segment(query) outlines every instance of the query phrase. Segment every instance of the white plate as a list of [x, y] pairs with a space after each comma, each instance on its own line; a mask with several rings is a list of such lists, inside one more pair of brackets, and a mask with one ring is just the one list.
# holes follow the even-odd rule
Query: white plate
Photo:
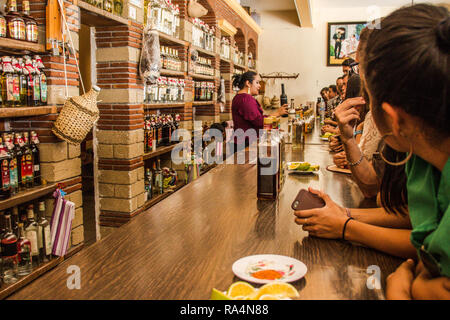
[[319, 138], [323, 141], [329, 141], [329, 138], [321, 137]]
[[[273, 282], [273, 281], [292, 282], [302, 278], [307, 273], [307, 268], [305, 264], [298, 260], [290, 257], [278, 255], [267, 254], [259, 255], [248, 256], [235, 261], [232, 267], [233, 273], [238, 277], [244, 280], [255, 283], [262, 284]], [[254, 273], [263, 270], [274, 270], [279, 272], [282, 276], [281, 278], [270, 280], [257, 278], [253, 276]]]
[[289, 174], [296, 174], [303, 175], [316, 174], [320, 171], [319, 170], [313, 171], [306, 171], [294, 170], [290, 170], [289, 167], [292, 163], [304, 163], [302, 162], [287, 162], [286, 165], [286, 170], [287, 170]]

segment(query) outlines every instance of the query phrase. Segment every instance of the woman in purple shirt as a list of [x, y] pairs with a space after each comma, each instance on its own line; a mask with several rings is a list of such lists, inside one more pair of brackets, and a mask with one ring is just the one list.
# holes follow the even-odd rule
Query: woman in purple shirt
[[[260, 76], [254, 72], [249, 71], [243, 74], [236, 74], [233, 78], [233, 87], [237, 87], [240, 89], [232, 101], [232, 116], [235, 133], [234, 143], [238, 145], [240, 150], [244, 145], [244, 148], [256, 140], [260, 129], [263, 129], [264, 117], [263, 111], [259, 103], [254, 97], [259, 94], [260, 84]], [[287, 113], [287, 105], [282, 105], [276, 112], [271, 115], [273, 116], [280, 116]], [[239, 132], [243, 133], [246, 135], [239, 134]], [[242, 131], [238, 131], [238, 129], [242, 129]]]

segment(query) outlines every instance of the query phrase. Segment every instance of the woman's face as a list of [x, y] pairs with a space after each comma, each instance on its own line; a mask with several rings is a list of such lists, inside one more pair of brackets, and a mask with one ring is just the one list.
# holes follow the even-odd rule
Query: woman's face
[[255, 96], [259, 94], [260, 84], [261, 79], [259, 75], [256, 75], [251, 83], [248, 80], [247, 85], [248, 86], [250, 90], [250, 94], [253, 96]]

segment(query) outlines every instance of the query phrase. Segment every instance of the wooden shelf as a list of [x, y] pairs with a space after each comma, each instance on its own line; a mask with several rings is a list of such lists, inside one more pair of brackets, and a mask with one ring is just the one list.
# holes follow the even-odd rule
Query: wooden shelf
[[17, 291], [31, 282], [59, 264], [65, 259], [62, 257], [55, 257], [50, 261], [42, 265], [37, 268], [31, 273], [25, 276], [18, 279], [18, 281], [12, 284], [3, 284], [0, 288], [0, 299], [3, 299]]
[[22, 53], [22, 54], [30, 52], [37, 53], [45, 53], [45, 45], [40, 44], [31, 42], [12, 39], [6, 38], [0, 38], [0, 51], [10, 52], [13, 53], [17, 54]]
[[247, 69], [247, 67], [239, 64], [234, 63], [234, 67], [236, 68], [236, 67], [240, 69], [244, 69], [243, 70]]
[[180, 45], [187, 46], [188, 44], [188, 42], [177, 38], [166, 34], [162, 32], [158, 31], [160, 42], [180, 44]]
[[178, 103], [171, 103], [153, 104], [144, 104], [144, 109], [147, 110], [167, 109], [176, 108], [182, 108], [185, 106], [185, 102], [180, 102]]
[[186, 185], [185, 181], [180, 181], [175, 187], [175, 188], [165, 192], [163, 194], [155, 196], [151, 199], [146, 202], [143, 207], [145, 211], [159, 202], [166, 198]]
[[216, 57], [216, 53], [213, 52], [202, 48], [194, 45], [192, 45], [192, 49], [194, 49], [198, 51], [198, 52], [211, 57]]
[[106, 26], [130, 25], [130, 21], [120, 16], [113, 14], [101, 9], [87, 3], [81, 0], [77, 2], [80, 8], [81, 14], [81, 23], [85, 25], [97, 27]]
[[214, 101], [195, 101], [191, 104], [194, 106], [200, 106], [211, 105], [215, 105], [216, 102]]
[[177, 71], [166, 69], [161, 69], [160, 74], [164, 76], [185, 76], [185, 72], [181, 71]]
[[227, 62], [226, 63], [230, 64], [233, 62], [230, 60], [222, 57], [219, 59], [223, 62]]
[[177, 142], [176, 144], [175, 144], [168, 146], [164, 146], [158, 147], [156, 151], [148, 153], [146, 153], [143, 155], [143, 159], [144, 161], [158, 156], [172, 151], [178, 144]]
[[251, 69], [250, 68], [247, 70], [257, 73], [259, 72], [255, 69]]
[[7, 199], [0, 201], [0, 211], [37, 199], [46, 195], [53, 192], [57, 188], [57, 184], [46, 184], [48, 185], [39, 186], [28, 189], [17, 194]]
[[206, 80], [215, 80], [220, 78], [213, 76], [203, 75], [192, 73], [188, 74], [193, 78], [195, 79]]
[[18, 107], [4, 108], [0, 108], [0, 118], [10, 118], [23, 117], [34, 116], [57, 113], [57, 107], [55, 106], [42, 106], [40, 107]]

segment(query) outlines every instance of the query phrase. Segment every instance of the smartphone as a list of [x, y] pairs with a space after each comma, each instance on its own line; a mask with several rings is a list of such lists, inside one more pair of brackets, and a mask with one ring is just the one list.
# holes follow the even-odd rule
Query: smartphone
[[300, 210], [307, 210], [316, 208], [320, 208], [325, 206], [325, 202], [322, 198], [317, 195], [312, 193], [305, 189], [301, 189], [294, 200], [291, 206], [292, 209], [297, 211]]

